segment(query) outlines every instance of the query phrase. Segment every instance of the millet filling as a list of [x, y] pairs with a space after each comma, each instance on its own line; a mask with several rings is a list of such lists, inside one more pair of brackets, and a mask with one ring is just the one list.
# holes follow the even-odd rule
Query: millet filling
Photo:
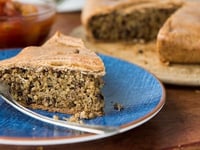
[[103, 113], [104, 102], [101, 93], [100, 89], [103, 85], [101, 77], [97, 77], [91, 74], [87, 75], [79, 71], [67, 70], [64, 71], [52, 69], [43, 69], [37, 72], [32, 69], [26, 69], [14, 67], [9, 69], [3, 70], [0, 71], [0, 80], [1, 80], [10, 86], [10, 91], [14, 99], [22, 104], [31, 108], [39, 108], [45, 110], [53, 111], [57, 111], [65, 113], [73, 114], [81, 112], [84, 112], [86, 118], [91, 118], [97, 116], [101, 116]]
[[156, 8], [155, 9], [151, 8], [146, 8], [146, 10], [144, 11], [138, 10], [133, 13], [124, 13], [119, 11], [115, 11], [109, 14], [106, 14], [92, 17], [90, 21], [89, 26], [88, 28], [91, 29], [92, 34], [95, 39], [100, 40], [108, 40], [112, 41], [119, 40], [129, 40], [142, 39], [145, 41], [149, 41], [156, 38], [157, 34], [159, 30], [166, 20], [177, 8], [172, 7], [174, 8], [169, 8], [165, 9], [161, 8], [160, 9]]

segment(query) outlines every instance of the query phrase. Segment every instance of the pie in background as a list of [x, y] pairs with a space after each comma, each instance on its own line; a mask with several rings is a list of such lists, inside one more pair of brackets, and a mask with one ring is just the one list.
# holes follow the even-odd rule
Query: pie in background
[[175, 12], [178, 8], [182, 6], [183, 2], [179, 0], [87, 0], [84, 8], [82, 12], [82, 24], [85, 30], [87, 38], [99, 41], [124, 41], [128, 42], [141, 41], [149, 41], [156, 38], [159, 30], [169, 16]]
[[160, 30], [158, 34], [157, 41], [157, 48], [159, 55], [159, 57], [162, 62], [171, 63], [200, 63], [200, 10], [199, 8], [200, 4], [199, 2], [188, 2], [181, 8], [174, 13], [166, 22]]

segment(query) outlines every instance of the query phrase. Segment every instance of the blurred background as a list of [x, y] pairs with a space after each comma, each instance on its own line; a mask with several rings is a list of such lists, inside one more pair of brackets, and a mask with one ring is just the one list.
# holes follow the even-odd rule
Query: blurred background
[[70, 12], [77, 11], [81, 10], [84, 4], [85, 0], [54, 0], [56, 4], [57, 12], [61, 13], [62, 12]]
[[84, 4], [85, 0], [0, 0], [0, 49], [17, 48], [21, 48], [32, 45], [38, 46], [44, 43], [50, 34], [52, 27], [56, 21], [56, 13], [62, 13], [80, 11]]

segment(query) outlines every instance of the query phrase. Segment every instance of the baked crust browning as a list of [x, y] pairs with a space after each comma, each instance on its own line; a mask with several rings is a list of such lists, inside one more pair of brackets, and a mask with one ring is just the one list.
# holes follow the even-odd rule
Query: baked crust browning
[[199, 33], [200, 29], [200, 12], [199, 7], [200, 3], [198, 2], [189, 2], [186, 4], [170, 17], [163, 26], [160, 30], [157, 39], [157, 47], [159, 55], [159, 57], [162, 62], [179, 63], [200, 63], [199, 55], [200, 53], [200, 40], [199, 42], [200, 37]]
[[104, 65], [102, 61], [94, 52], [90, 50], [85, 47], [83, 41], [80, 39], [67, 36], [64, 35], [59, 32], [58, 32], [42, 46], [40, 47], [32, 46], [24, 48], [17, 56], [7, 60], [1, 61], [1, 68], [12, 67], [16, 65], [18, 66], [16, 67], [25, 67], [29, 66], [36, 69], [40, 70], [41, 67], [52, 67], [63, 70], [68, 69], [80, 70], [83, 72], [87, 72], [94, 73], [99, 75], [103, 75], [105, 74], [105, 70]]

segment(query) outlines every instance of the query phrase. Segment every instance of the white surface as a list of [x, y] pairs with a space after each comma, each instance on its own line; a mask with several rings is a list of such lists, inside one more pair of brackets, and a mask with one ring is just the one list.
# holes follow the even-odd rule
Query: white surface
[[83, 8], [85, 0], [65, 0], [57, 4], [57, 12], [68, 12], [79, 11]]

